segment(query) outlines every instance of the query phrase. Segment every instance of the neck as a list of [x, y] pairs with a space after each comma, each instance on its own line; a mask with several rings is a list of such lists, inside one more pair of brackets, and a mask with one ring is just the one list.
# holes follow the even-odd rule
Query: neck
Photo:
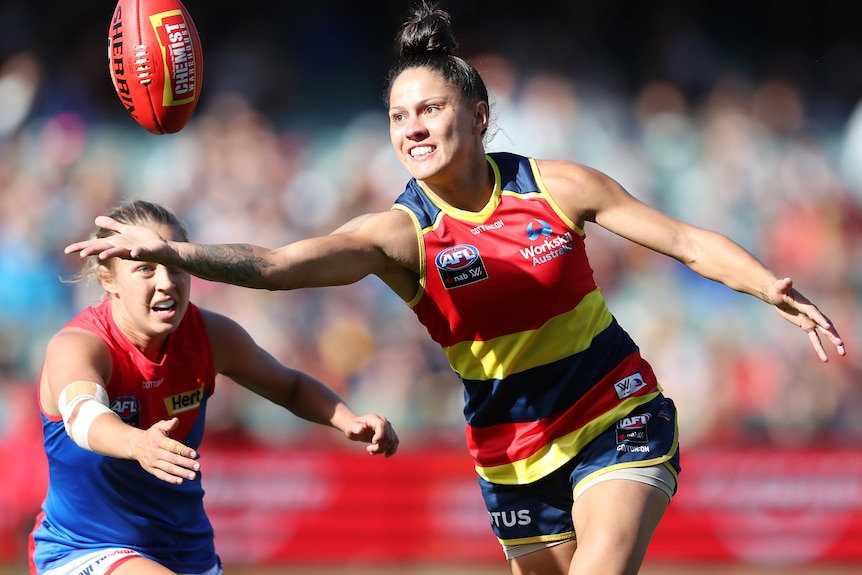
[[456, 178], [450, 178], [443, 182], [421, 180], [422, 185], [438, 199], [444, 203], [461, 210], [472, 212], [479, 212], [486, 206], [493, 192], [494, 184], [493, 171], [483, 152], [480, 157], [470, 161], [470, 166], [459, 171]]

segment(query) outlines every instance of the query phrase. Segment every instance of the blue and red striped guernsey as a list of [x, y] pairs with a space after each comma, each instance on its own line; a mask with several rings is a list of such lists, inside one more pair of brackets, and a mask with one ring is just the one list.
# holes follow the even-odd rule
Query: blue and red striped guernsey
[[421, 238], [421, 289], [409, 305], [445, 354], [464, 385], [467, 443], [479, 475], [493, 483], [526, 484], [542, 478], [573, 458], [586, 444], [634, 408], [654, 398], [661, 391], [655, 375], [628, 334], [616, 323], [595, 283], [584, 246], [584, 232], [567, 217], [548, 194], [534, 160], [509, 153], [492, 153], [487, 156], [496, 178], [491, 199], [481, 212], [465, 212], [442, 203], [413, 178], [392, 207], [411, 214]]

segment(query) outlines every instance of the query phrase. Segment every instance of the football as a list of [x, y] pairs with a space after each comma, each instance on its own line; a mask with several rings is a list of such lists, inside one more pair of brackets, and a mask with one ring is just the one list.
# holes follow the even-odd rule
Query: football
[[180, 0], [119, 0], [113, 13], [108, 34], [108, 55], [110, 76], [115, 90], [122, 104], [137, 123], [150, 132], [157, 135], [176, 133], [183, 128], [192, 115], [200, 96], [203, 62], [201, 43], [195, 26], [189, 13]]

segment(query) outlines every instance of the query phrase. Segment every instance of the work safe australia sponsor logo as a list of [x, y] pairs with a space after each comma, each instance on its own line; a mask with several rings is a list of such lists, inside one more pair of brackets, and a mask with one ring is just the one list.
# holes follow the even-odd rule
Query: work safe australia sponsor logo
[[549, 223], [540, 219], [535, 219], [527, 224], [527, 233], [528, 237], [532, 242], [538, 239], [540, 235], [547, 237], [550, 237], [553, 231]]
[[435, 263], [444, 286], [447, 290], [456, 288], [486, 279], [488, 274], [477, 247], [467, 244], [459, 244], [440, 251], [435, 258]]
[[527, 238], [533, 243], [519, 251], [523, 258], [532, 261], [533, 267], [549, 262], [573, 249], [572, 245], [573, 239], [572, 233], [568, 231], [561, 235], [554, 236], [553, 229], [549, 223], [540, 219], [534, 219], [527, 224], [526, 229]]

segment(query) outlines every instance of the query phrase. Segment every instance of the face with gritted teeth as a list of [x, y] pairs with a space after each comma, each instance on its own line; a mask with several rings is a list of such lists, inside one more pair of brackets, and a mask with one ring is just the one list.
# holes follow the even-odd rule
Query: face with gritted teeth
[[485, 126], [485, 117], [477, 117], [476, 108], [464, 100], [457, 88], [448, 83], [439, 72], [422, 67], [405, 69], [394, 81], [389, 96], [390, 139], [400, 161], [412, 176], [429, 184], [450, 184], [458, 179], [456, 171], [481, 142], [481, 133]]
[[[156, 263], [113, 258], [108, 264], [100, 269], [100, 279], [103, 287], [113, 300], [112, 307], [114, 319], [127, 338], [143, 350], [155, 345], [159, 346], [166, 336], [177, 329], [188, 307], [191, 281], [188, 273]], [[180, 236], [167, 226], [149, 226], [167, 240], [181, 240]]]

